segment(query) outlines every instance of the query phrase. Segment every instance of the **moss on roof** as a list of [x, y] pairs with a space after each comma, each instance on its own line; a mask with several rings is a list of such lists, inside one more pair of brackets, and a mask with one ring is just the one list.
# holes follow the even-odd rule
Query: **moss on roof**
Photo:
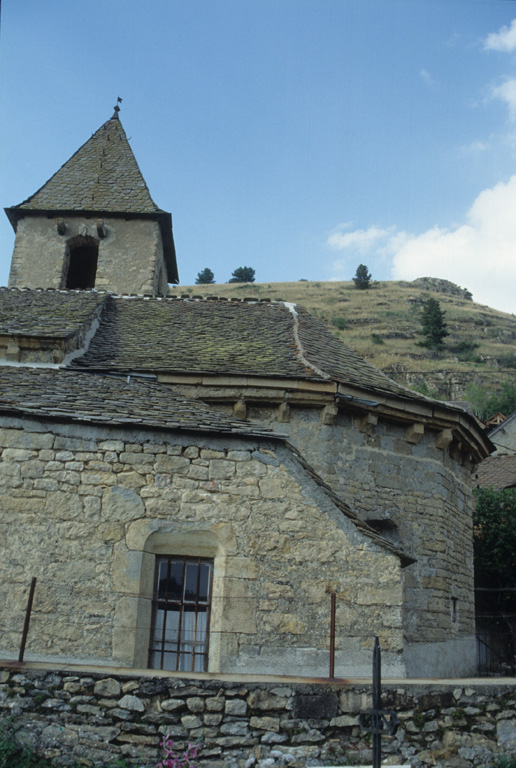
[[0, 289], [0, 333], [56, 337], [70, 335], [99, 316], [99, 326], [85, 353], [71, 362], [69, 367], [80, 370], [126, 373], [135, 372], [150, 373], [227, 375], [339, 382], [370, 392], [385, 393], [416, 400], [427, 400], [423, 396], [411, 392], [390, 379], [333, 336], [323, 324], [302, 308], [280, 302], [209, 300], [116, 296], [95, 292]]
[[106, 370], [176, 373], [196, 373], [305, 379], [323, 381], [332, 380], [371, 390], [419, 399], [424, 399], [397, 384], [347, 347], [330, 333], [323, 324], [301, 308], [277, 302], [177, 299], [152, 299], [124, 297], [110, 297], [103, 311], [100, 328], [85, 355], [72, 363], [73, 367]]

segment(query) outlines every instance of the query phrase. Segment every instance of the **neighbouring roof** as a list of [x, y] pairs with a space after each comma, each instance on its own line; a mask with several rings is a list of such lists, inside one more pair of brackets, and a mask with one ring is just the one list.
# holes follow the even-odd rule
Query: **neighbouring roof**
[[113, 426], [142, 427], [251, 436], [272, 436], [271, 430], [230, 416], [201, 402], [188, 399], [171, 393], [170, 388], [164, 385], [131, 377], [99, 375], [44, 368], [37, 368], [0, 366], [0, 413], [51, 418]]
[[489, 438], [495, 442], [494, 438], [498, 435], [505, 433], [508, 427], [512, 430], [516, 430], [516, 411], [514, 411], [502, 421], [489, 430], [488, 431]]
[[248, 301], [231, 301], [219, 299], [194, 299], [127, 297], [111, 296], [107, 301], [102, 313], [100, 327], [85, 354], [73, 362], [73, 368], [100, 370], [181, 373], [196, 373], [338, 381], [371, 391], [379, 391], [411, 399], [426, 400], [423, 396], [411, 392], [392, 380], [342, 343], [319, 321], [302, 308], [280, 302]]
[[507, 417], [502, 412], [498, 412], [494, 414], [489, 418], [485, 421], [485, 425], [488, 429], [499, 426], [505, 421]]
[[85, 325], [91, 324], [98, 311], [99, 305], [106, 301], [106, 295], [88, 291], [54, 291], [0, 288], [0, 333], [19, 336], [66, 338], [76, 333]]
[[478, 486], [485, 488], [493, 487], [496, 491], [511, 487], [516, 487], [516, 454], [508, 455], [497, 455], [489, 457], [482, 461], [478, 466], [474, 478]]

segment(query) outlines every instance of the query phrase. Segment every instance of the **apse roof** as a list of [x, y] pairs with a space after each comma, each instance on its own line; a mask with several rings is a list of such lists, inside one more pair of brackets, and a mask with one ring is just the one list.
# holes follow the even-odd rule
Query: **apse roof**
[[303, 379], [344, 382], [361, 388], [378, 390], [412, 399], [425, 399], [399, 385], [343, 344], [319, 321], [301, 307], [280, 302], [248, 301], [230, 301], [219, 299], [188, 299], [109, 296], [103, 309], [99, 329], [84, 355], [72, 362], [74, 368], [121, 371], [222, 374]]

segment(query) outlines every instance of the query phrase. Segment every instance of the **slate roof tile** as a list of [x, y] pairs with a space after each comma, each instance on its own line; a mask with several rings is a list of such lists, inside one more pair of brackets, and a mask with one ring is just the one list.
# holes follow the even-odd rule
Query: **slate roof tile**
[[200, 402], [173, 395], [168, 386], [131, 377], [117, 377], [43, 368], [1, 366], [0, 371], [0, 412], [44, 418], [65, 418], [72, 421], [108, 424], [115, 426], [134, 425], [164, 429], [255, 436], [270, 436], [272, 431], [225, 414]]
[[478, 465], [475, 477], [476, 482], [480, 487], [485, 488], [493, 487], [496, 490], [501, 490], [510, 487], [516, 487], [516, 454], [505, 455], [499, 454], [487, 458]]
[[82, 291], [65, 291], [25, 290], [0, 288], [0, 334], [32, 336], [41, 336], [65, 338], [74, 334], [84, 326], [92, 322], [98, 308], [107, 299], [106, 294]]

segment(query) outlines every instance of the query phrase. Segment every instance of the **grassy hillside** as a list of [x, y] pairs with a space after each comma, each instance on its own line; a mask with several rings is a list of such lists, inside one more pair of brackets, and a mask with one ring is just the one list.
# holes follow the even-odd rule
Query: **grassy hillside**
[[[335, 335], [397, 381], [446, 400], [462, 400], [469, 385], [476, 384], [494, 391], [505, 380], [516, 375], [516, 317], [473, 302], [466, 291], [444, 280], [422, 278], [412, 282], [379, 282], [367, 290], [357, 290], [352, 282], [323, 282], [301, 281], [293, 283], [196, 285], [192, 287], [179, 286], [171, 289], [172, 295], [212, 295], [240, 299], [248, 297], [280, 299], [302, 305], [327, 324]], [[430, 296], [437, 298], [446, 315], [449, 333], [442, 352], [434, 352], [417, 344], [422, 340], [419, 316], [422, 302]]]

